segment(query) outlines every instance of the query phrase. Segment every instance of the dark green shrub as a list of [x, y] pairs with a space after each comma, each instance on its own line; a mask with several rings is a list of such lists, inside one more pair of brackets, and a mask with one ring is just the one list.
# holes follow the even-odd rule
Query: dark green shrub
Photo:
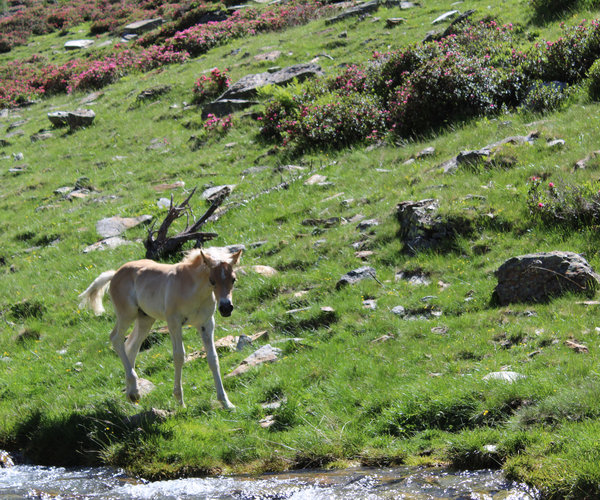
[[594, 101], [600, 100], [600, 58], [592, 65], [588, 71], [588, 84], [587, 88], [589, 97]]
[[578, 0], [530, 0], [530, 3], [539, 19], [549, 19], [556, 18], [567, 10], [576, 6]]
[[533, 112], [542, 113], [558, 109], [562, 106], [570, 94], [565, 87], [557, 82], [546, 83], [538, 81], [533, 84], [523, 102], [522, 107]]

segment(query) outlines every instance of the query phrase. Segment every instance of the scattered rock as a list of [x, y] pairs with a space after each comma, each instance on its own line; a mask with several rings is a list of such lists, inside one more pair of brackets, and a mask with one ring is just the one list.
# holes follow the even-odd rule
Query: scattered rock
[[[152, 409], [130, 416], [126, 417], [122, 420], [125, 426], [135, 428], [139, 427], [145, 424], [149, 424], [166, 421], [166, 420], [175, 413], [166, 410], [151, 408]], [[143, 383], [152, 383], [144, 379], [138, 379], [138, 384]]]
[[444, 326], [439, 326], [431, 328], [431, 332], [434, 333], [442, 335], [446, 334], [449, 330], [448, 327]]
[[163, 138], [153, 138], [150, 142], [150, 143], [146, 148], [147, 151], [153, 151], [168, 152], [169, 150], [167, 147], [168, 142], [167, 139]]
[[376, 219], [369, 219], [367, 220], [363, 220], [357, 225], [357, 229], [360, 231], [365, 231], [379, 225], [379, 221]]
[[271, 346], [270, 344], [266, 344], [252, 354], [244, 360], [241, 363], [238, 367], [224, 377], [227, 378], [237, 376], [248, 371], [253, 367], [258, 365], [277, 361], [282, 354], [282, 350]]
[[576, 170], [581, 169], [585, 169], [589, 167], [594, 163], [597, 168], [598, 164], [598, 159], [600, 156], [600, 151], [593, 151], [584, 158], [576, 162], [574, 168]]
[[117, 236], [121, 234], [128, 229], [132, 228], [144, 223], [151, 221], [153, 217], [150, 215], [141, 215], [141, 216], [130, 218], [115, 216], [102, 219], [96, 223], [96, 231], [101, 237], [106, 238]]
[[176, 182], [169, 184], [165, 183], [153, 186], [153, 190], [158, 191], [156, 192], [161, 192], [182, 188], [185, 186], [185, 182], [181, 181], [176, 181]]
[[407, 251], [414, 254], [420, 251], [430, 249], [442, 249], [451, 245], [458, 235], [468, 235], [473, 231], [470, 219], [456, 217], [452, 219], [444, 219], [436, 213], [440, 205], [436, 199], [425, 199], [416, 202], [412, 201], [401, 202], [397, 206], [397, 216], [400, 226], [399, 236], [404, 243]]
[[395, 339], [395, 337], [394, 335], [386, 334], [382, 336], [371, 341], [371, 343], [383, 343]]
[[266, 403], [262, 403], [261, 406], [264, 409], [269, 409], [271, 410], [280, 408], [283, 403], [287, 402], [287, 398], [284, 396], [283, 398], [270, 402]]
[[272, 415], [267, 415], [267, 416], [260, 420], [259, 423], [260, 427], [264, 428], [268, 428], [272, 426], [276, 423], [275, 417]]
[[326, 182], [327, 178], [328, 177], [318, 174], [314, 174], [314, 175], [307, 179], [303, 184], [309, 186], [314, 185], [321, 185]]
[[171, 91], [172, 87], [171, 85], [159, 85], [154, 87], [144, 90], [137, 95], [136, 101], [142, 101], [155, 99], [160, 96], [165, 94]]
[[237, 111], [243, 110], [258, 103], [258, 101], [256, 101], [245, 99], [226, 99], [220, 98], [203, 106], [201, 117], [205, 120], [211, 114], [219, 118], [228, 115]]
[[600, 278], [583, 257], [575, 253], [555, 251], [543, 253], [530, 254], [511, 258], [501, 265], [495, 273], [498, 283], [494, 291], [494, 299], [501, 305], [522, 302], [546, 302], [553, 297], [561, 295], [566, 292], [591, 294], [597, 289]]
[[247, 75], [234, 84], [221, 95], [217, 101], [228, 99], [245, 99], [255, 96], [258, 88], [268, 85], [284, 85], [295, 79], [301, 82], [309, 77], [322, 75], [321, 69], [317, 64], [306, 63], [288, 67], [272, 73], [268, 72]]
[[573, 350], [577, 353], [588, 353], [589, 351], [588, 347], [582, 344], [572, 340], [566, 340], [564, 344], [565, 344], [565, 346]]
[[125, 26], [122, 31], [122, 36], [131, 35], [139, 35], [146, 32], [157, 28], [163, 24], [163, 19], [159, 18], [153, 18], [134, 22]]
[[88, 253], [92, 251], [109, 249], [113, 249], [121, 246], [126, 245], [132, 244], [132, 242], [123, 239], [123, 238], [116, 236], [104, 239], [86, 247], [83, 251], [83, 253]]
[[431, 284], [431, 280], [428, 275], [420, 270], [413, 271], [401, 271], [395, 274], [395, 281], [403, 280], [408, 281], [409, 284], [414, 285], [427, 285]]
[[565, 140], [561, 139], [554, 139], [556, 140], [551, 140], [547, 142], [546, 146], [549, 148], [553, 148], [557, 149], [562, 148], [565, 144]]
[[272, 277], [278, 274], [277, 270], [272, 267], [264, 265], [253, 265], [251, 266], [244, 266], [238, 269], [243, 272], [244, 271], [249, 270], [263, 276], [268, 277]]
[[472, 165], [478, 161], [488, 158], [493, 154], [495, 149], [506, 144], [530, 144], [539, 137], [539, 133], [535, 131], [525, 136], [511, 136], [496, 142], [489, 144], [478, 150], [468, 150], [460, 152], [457, 156], [446, 161], [439, 165], [444, 173], [453, 173], [462, 165]]
[[510, 383], [526, 378], [526, 376], [522, 374], [516, 372], [510, 371], [500, 371], [496, 372], [492, 372], [484, 376], [482, 380], [488, 381], [493, 380], [497, 380], [505, 382]]
[[54, 136], [52, 132], [39, 132], [30, 136], [30, 139], [32, 143], [33, 143], [50, 139]]
[[376, 277], [376, 272], [374, 268], [366, 266], [350, 271], [342, 276], [336, 285], [336, 289], [339, 289], [347, 285], [351, 285], [363, 280], [371, 278], [372, 279]]
[[68, 126], [73, 129], [81, 127], [90, 126], [93, 122], [95, 118], [95, 113], [93, 110], [85, 109], [81, 109], [73, 111], [57, 111], [48, 113], [47, 116], [52, 125], [56, 127], [63, 127]]
[[391, 28], [398, 26], [405, 23], [406, 19], [398, 17], [393, 17], [395, 18], [390, 18], [386, 19], [386, 27]]
[[14, 466], [15, 465], [13, 460], [10, 454], [4, 450], [0, 450], [0, 468], [9, 468]]
[[435, 148], [433, 147], [428, 147], [415, 154], [412, 158], [416, 159], [417, 160], [433, 156], [435, 155]]
[[457, 10], [453, 10], [445, 13], [441, 15], [437, 18], [433, 20], [431, 24], [437, 24], [450, 20], [454, 18], [461, 13]]
[[79, 40], [73, 40], [65, 42], [64, 47], [65, 50], [79, 50], [88, 48], [94, 44], [94, 40], [86, 39], [83, 39]]
[[373, 299], [365, 299], [362, 304], [364, 309], [375, 310], [377, 309], [377, 301]]
[[264, 61], [272, 62], [279, 58], [281, 56], [282, 52], [279, 50], [275, 50], [273, 51], [267, 52], [254, 56], [254, 60], [261, 62]]
[[399, 305], [392, 308], [391, 312], [396, 315], [402, 317], [406, 315], [406, 310], [403, 306]]
[[351, 17], [365, 16], [367, 14], [374, 12], [379, 8], [380, 4], [380, 0], [371, 0], [361, 4], [351, 7], [345, 10], [336, 16], [325, 20], [325, 24], [328, 25], [342, 21]]
[[221, 196], [224, 190], [229, 190], [230, 193], [237, 185], [219, 185], [221, 186], [216, 186], [208, 188], [201, 194], [201, 198], [211, 203], [212, 203]]
[[369, 250], [361, 250], [363, 251], [359, 251], [355, 252], [355, 257], [356, 257], [362, 260], [365, 260], [374, 255], [374, 252]]

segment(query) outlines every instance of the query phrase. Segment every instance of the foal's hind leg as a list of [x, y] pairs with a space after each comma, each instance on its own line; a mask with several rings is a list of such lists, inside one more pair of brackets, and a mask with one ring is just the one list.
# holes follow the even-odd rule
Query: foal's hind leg
[[124, 316], [117, 311], [117, 321], [115, 326], [111, 333], [110, 338], [114, 349], [117, 353], [122, 361], [125, 370], [126, 384], [126, 392], [127, 398], [133, 401], [139, 400], [139, 391], [137, 385], [137, 375], [132, 366], [125, 351], [125, 334], [128, 328], [136, 316]]
[[155, 321], [155, 319], [143, 313], [139, 313], [136, 320], [132, 333], [130, 334], [125, 342], [125, 352], [132, 368], [135, 369], [135, 362], [141, 346], [143, 342], [149, 334], [151, 328]]

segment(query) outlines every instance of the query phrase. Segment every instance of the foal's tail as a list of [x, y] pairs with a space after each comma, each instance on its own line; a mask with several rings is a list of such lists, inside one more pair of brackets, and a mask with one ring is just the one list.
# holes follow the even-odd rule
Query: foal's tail
[[116, 271], [111, 270], [104, 272], [97, 277], [85, 291], [78, 296], [81, 301], [79, 305], [80, 309], [84, 309], [88, 305], [96, 315], [100, 315], [105, 311], [103, 306], [102, 299]]

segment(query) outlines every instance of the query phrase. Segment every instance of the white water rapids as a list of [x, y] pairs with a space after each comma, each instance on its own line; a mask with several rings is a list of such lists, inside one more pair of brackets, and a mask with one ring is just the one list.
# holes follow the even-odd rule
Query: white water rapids
[[105, 468], [70, 469], [21, 465], [0, 470], [0, 500], [11, 500], [27, 498], [48, 500], [77, 499], [109, 499], [113, 500], [130, 499], [163, 499], [172, 500], [211, 499], [253, 500], [264, 499], [291, 500], [334, 499], [372, 500], [385, 499], [458, 499], [530, 500], [537, 498], [535, 493], [523, 486], [505, 479], [500, 472], [485, 470], [480, 471], [452, 472], [442, 469], [401, 467], [397, 468], [362, 468], [333, 471], [302, 471], [252, 477], [241, 476], [231, 477], [193, 478], [153, 482], [134, 480], [117, 471]]

